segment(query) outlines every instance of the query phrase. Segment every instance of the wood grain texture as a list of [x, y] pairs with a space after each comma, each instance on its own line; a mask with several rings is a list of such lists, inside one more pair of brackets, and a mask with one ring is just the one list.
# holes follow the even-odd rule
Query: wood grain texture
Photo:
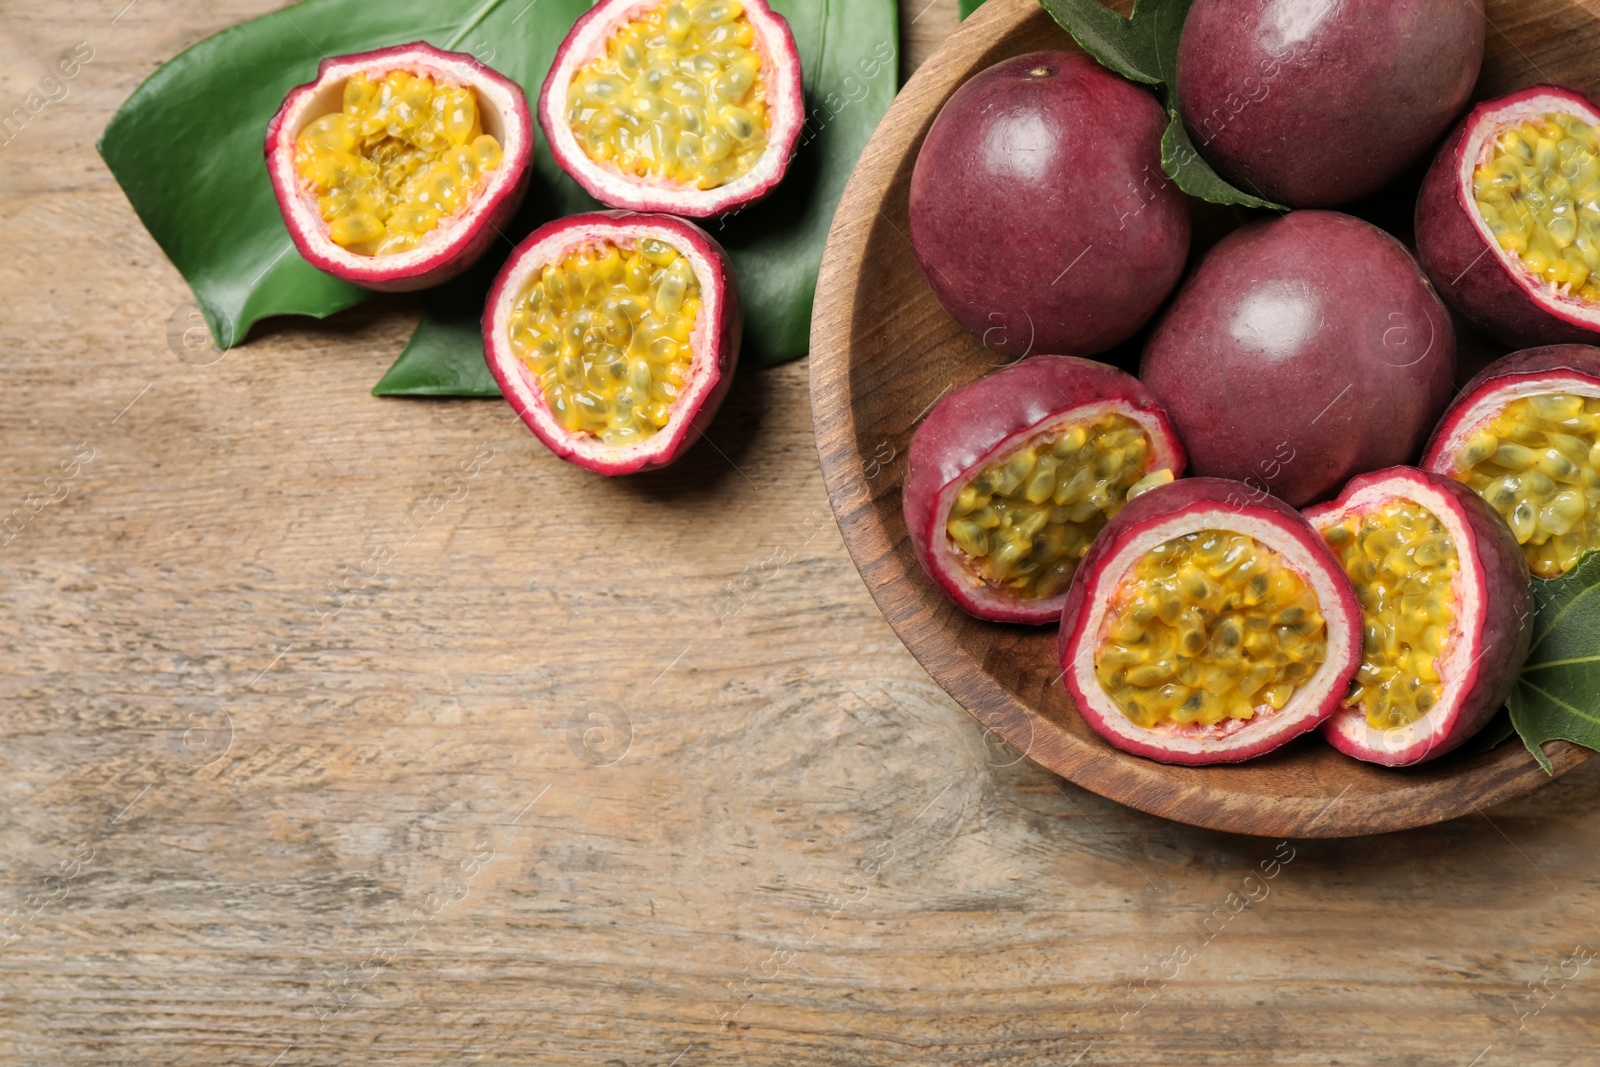
[[[1041, 49], [1073, 47], [1071, 40], [1034, 0], [992, 0], [910, 80], [867, 148], [840, 205], [824, 263], [812, 339], [812, 388], [821, 462], [846, 543], [886, 617], [929, 673], [987, 728], [1043, 765], [1102, 795], [1149, 812], [1215, 829], [1266, 836], [1336, 837], [1407, 829], [1450, 819], [1548, 784], [1548, 777], [1521, 746], [1507, 743], [1490, 753], [1397, 772], [1348, 759], [1314, 736], [1237, 767], [1169, 767], [1115, 750], [1084, 724], [1060, 683], [1053, 629], [994, 625], [968, 617], [924, 577], [913, 553], [902, 513], [906, 442], [920, 417], [937, 399], [991, 372], [997, 359], [946, 315], [921, 279], [907, 234], [910, 177], [925, 133], [949, 95], [975, 73], [1000, 60]], [[1555, 70], [1554, 79], [1580, 84], [1593, 64], [1544, 45], [1545, 25], [1517, 24], [1491, 37], [1487, 84], [1521, 84], [1535, 76], [1530, 67]], [[1548, 753], [1560, 774], [1589, 758], [1587, 750], [1557, 742]], [[1568, 18], [1575, 3], [1551, 1]], [[1579, 11], [1595, 30], [1594, 11]]]
[[[414, 304], [387, 299], [326, 324], [280, 323], [220, 358], [190, 333], [188, 294], [93, 153], [92, 140], [138, 81], [185, 45], [272, 7], [266, 0], [62, 2], [36, 8], [0, 4], [0, 112], [23, 101], [56, 57], [87, 41], [95, 59], [0, 149], [0, 516], [36, 495], [53, 497], [0, 550], [0, 1063], [24, 1065], [620, 1065], [1143, 1064], [1589, 1064], [1599, 1038], [1600, 970], [1574, 949], [1598, 944], [1600, 767], [1589, 763], [1525, 799], [1436, 827], [1358, 842], [1264, 841], [1187, 828], [1100, 799], [996, 744], [918, 669], [863, 589], [834, 525], [816, 458], [803, 364], [740, 379], [706, 446], [668, 473], [622, 483], [601, 482], [554, 460], [497, 403], [380, 401], [366, 394], [408, 335]], [[911, 0], [905, 18], [917, 55], [955, 21], [951, 0]], [[46, 479], [84, 443], [94, 454], [64, 486]]]

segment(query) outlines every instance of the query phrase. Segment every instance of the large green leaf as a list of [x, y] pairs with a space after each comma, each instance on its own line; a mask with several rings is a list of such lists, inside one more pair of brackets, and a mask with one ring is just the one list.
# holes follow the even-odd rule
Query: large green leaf
[[1280, 205], [1235, 188], [1215, 172], [1196, 149], [1181, 118], [1175, 89], [1176, 61], [1183, 24], [1193, 0], [1136, 0], [1131, 16], [1123, 17], [1096, 0], [1040, 0], [1041, 4], [1064, 29], [1101, 64], [1131, 80], [1153, 85], [1164, 85], [1169, 122], [1161, 143], [1163, 168], [1184, 192], [1212, 203], [1287, 211]]
[[[309, 267], [292, 248], [261, 161], [265, 127], [290, 88], [311, 79], [323, 56], [362, 51], [418, 39], [473, 55], [521, 83], [533, 101], [560, 41], [590, 0], [307, 0], [207, 38], [161, 68], [121, 107], [101, 138], [100, 151], [150, 232], [189, 282], [219, 345], [233, 346], [263, 317], [280, 314], [327, 315], [360, 302], [368, 294]], [[748, 359], [774, 364], [804, 355], [817, 270], [834, 208], [856, 158], [896, 90], [898, 25], [895, 0], [779, 0], [774, 5], [791, 20], [801, 52], [811, 117], [789, 179], [769, 201], [710, 228], [732, 251], [746, 304]], [[420, 394], [498, 395], [484, 369], [475, 327], [493, 270], [515, 240], [544, 220], [595, 206], [540, 146], [526, 208], [482, 271], [428, 296], [416, 337], [378, 391]]]
[[1543, 743], [1561, 738], [1591, 749], [1600, 749], [1600, 553], [1589, 553], [1573, 571], [1560, 578], [1533, 582], [1536, 611], [1530, 656], [1508, 701], [1512, 722], [1525, 745], [1548, 773], [1554, 769], [1542, 750]]
[[958, 14], [960, 19], [964, 20], [974, 12], [981, 6], [984, 0], [959, 0], [958, 5]]

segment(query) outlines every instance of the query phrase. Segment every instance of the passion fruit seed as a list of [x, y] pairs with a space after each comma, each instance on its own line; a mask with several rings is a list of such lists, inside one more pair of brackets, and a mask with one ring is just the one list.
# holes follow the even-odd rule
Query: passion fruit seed
[[1600, 271], [1600, 131], [1572, 115], [1548, 112], [1540, 122], [1526, 122], [1499, 135], [1491, 159], [1473, 173], [1473, 181], [1478, 210], [1502, 249], [1515, 254], [1532, 273], [1588, 301], [1600, 301], [1600, 287], [1592, 280]]
[[694, 359], [691, 341], [701, 304], [701, 287], [689, 260], [661, 239], [645, 238], [631, 249], [607, 242], [573, 251], [559, 264], [546, 266], [523, 290], [510, 315], [507, 335], [513, 351], [531, 370], [551, 411], [569, 432], [591, 434], [611, 446], [638, 444], [666, 426]]
[[1343, 707], [1363, 705], [1367, 722], [1378, 730], [1406, 726], [1420, 719], [1438, 704], [1443, 691], [1436, 660], [1443, 655], [1454, 619], [1452, 582], [1459, 566], [1458, 552], [1436, 515], [1412, 501], [1396, 500], [1374, 512], [1353, 516], [1322, 531], [1322, 535], [1339, 557], [1362, 608], [1364, 632], [1361, 666]]
[[1471, 487], [1507, 520], [1536, 577], [1556, 578], [1576, 565], [1584, 552], [1600, 546], [1600, 404], [1600, 399], [1564, 394], [1545, 394], [1515, 399], [1497, 416], [1471, 432], [1455, 454], [1451, 476]]
[[986, 467], [960, 491], [949, 513], [946, 530], [953, 544], [964, 554], [969, 570], [984, 582], [1008, 589], [1022, 599], [1047, 599], [1064, 590], [1096, 534], [1126, 501], [1129, 488], [1145, 476], [1151, 450], [1148, 436], [1140, 425], [1125, 416], [1109, 413], [1092, 420], [1061, 427]]
[[469, 87], [435, 83], [431, 78], [396, 70], [375, 82], [362, 72], [353, 73], [344, 85], [343, 109], [310, 122], [296, 140], [295, 165], [299, 175], [316, 189], [321, 214], [335, 243], [360, 255], [383, 255], [411, 250], [441, 222], [465, 206], [485, 173], [501, 165], [502, 147], [493, 136], [483, 133], [476, 93]]
[[592, 160], [636, 177], [670, 180], [709, 191], [749, 173], [765, 152], [769, 123], [762, 57], [753, 47], [755, 32], [738, 0], [672, 0], [617, 28], [603, 54], [578, 70], [569, 87], [568, 120], [580, 146]]
[[1280, 711], [1323, 663], [1327, 650], [1326, 626], [1317, 597], [1300, 576], [1284, 564], [1279, 554], [1243, 534], [1211, 529], [1186, 534], [1150, 549], [1119, 584], [1106, 615], [1103, 644], [1096, 653], [1096, 676], [1103, 690], [1132, 722], [1148, 728], [1160, 723], [1213, 725], [1225, 719], [1250, 720], [1263, 704]]

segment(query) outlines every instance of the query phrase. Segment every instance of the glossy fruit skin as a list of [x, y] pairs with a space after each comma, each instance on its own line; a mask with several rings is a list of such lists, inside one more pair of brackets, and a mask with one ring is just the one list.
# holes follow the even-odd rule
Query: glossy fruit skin
[[1293, 208], [1330, 207], [1352, 202], [1385, 186], [1425, 154], [1467, 103], [1484, 55], [1485, 18], [1476, 0], [1207, 0], [1195, 0], [1184, 23], [1177, 60], [1177, 86], [1182, 112], [1200, 154], [1239, 188]]
[[1445, 688], [1438, 705], [1417, 722], [1402, 728], [1378, 729], [1369, 725], [1361, 707], [1341, 708], [1322, 728], [1331, 745], [1354, 758], [1387, 766], [1409, 766], [1437, 758], [1464, 743], [1485, 726], [1504, 705], [1528, 654], [1534, 609], [1528, 567], [1522, 549], [1501, 516], [1466, 485], [1413, 467], [1396, 467], [1355, 477], [1335, 501], [1307, 510], [1306, 519], [1319, 530], [1398, 498], [1420, 503], [1442, 521], [1458, 553], [1459, 567], [1453, 587], [1456, 593], [1455, 643], [1440, 672]]
[[1570, 112], [1600, 126], [1600, 107], [1573, 90], [1547, 85], [1527, 89], [1478, 105], [1451, 135], [1437, 155], [1425, 179], [1416, 208], [1416, 239], [1421, 262], [1445, 299], [1465, 319], [1511, 347], [1600, 341], [1600, 307], [1576, 298], [1566, 300], [1530, 275], [1511, 254], [1501, 251], [1479, 213], [1472, 192], [1472, 173], [1499, 130], [1550, 110]]
[[[695, 224], [675, 217], [606, 210], [555, 220], [537, 229], [514, 250], [491, 289], [483, 319], [485, 357], [488, 367], [508, 402], [536, 437], [560, 458], [601, 475], [612, 476], [663, 468], [678, 459], [702, 436], [731, 387], [742, 338], [742, 311], [730, 261], [721, 246]], [[607, 446], [586, 435], [572, 433], [556, 421], [526, 365], [513, 352], [507, 338], [507, 320], [531, 273], [577, 249], [601, 241], [635, 241], [651, 235], [665, 241], [690, 258], [701, 287], [702, 305], [691, 340], [695, 352], [689, 375], [668, 425], [641, 444], [623, 448]]]
[[1167, 409], [1188, 449], [1194, 474], [1243, 480], [1298, 507], [1329, 497], [1356, 474], [1413, 459], [1450, 397], [1456, 362], [1454, 331], [1445, 308], [1403, 244], [1362, 220], [1332, 212], [1302, 211], [1248, 225], [1231, 234], [1208, 253], [1168, 309], [1144, 350], [1141, 377]]
[[[406, 292], [435, 286], [462, 273], [485, 253], [520, 205], [529, 184], [535, 133], [526, 97], [519, 85], [466, 54], [440, 50], [420, 41], [375, 51], [323, 59], [315, 80], [292, 90], [268, 126], [265, 148], [269, 177], [291, 238], [302, 257], [320, 270], [373, 291]], [[442, 76], [475, 89], [486, 115], [493, 109], [503, 126], [503, 160], [456, 223], [429, 237], [414, 251], [383, 256], [359, 256], [343, 250], [329, 238], [314, 196], [305, 186], [294, 164], [295, 140], [308, 123], [329, 109], [319, 104], [320, 95], [359, 71], [378, 77], [396, 69]]]
[[1181, 477], [1186, 463], [1183, 450], [1166, 416], [1149, 393], [1134, 377], [1104, 364], [1073, 357], [1042, 355], [1024, 360], [962, 388], [937, 403], [912, 436], [903, 495], [903, 511], [914, 549], [926, 574], [965, 612], [990, 621], [1043, 625], [1058, 621], [1067, 593], [1027, 603], [1003, 597], [968, 580], [948, 546], [944, 520], [957, 493], [994, 456], [1005, 452], [1030, 436], [1040, 424], [1074, 412], [1116, 411], [1141, 423], [1153, 445], [1150, 470], [1169, 469]]
[[618, 175], [596, 164], [583, 151], [566, 120], [568, 87], [577, 70], [598, 55], [618, 25], [638, 15], [640, 0], [599, 0], [571, 29], [559, 49], [539, 93], [539, 120], [557, 164], [593, 197], [610, 208], [649, 213], [663, 213], [691, 219], [716, 218], [754, 204], [771, 193], [785, 177], [806, 118], [799, 53], [789, 23], [764, 0], [740, 0], [756, 32], [756, 42], [764, 57], [763, 75], [768, 78], [769, 144], [761, 165], [735, 182], [710, 190], [671, 186]]
[[970, 78], [947, 100], [920, 149], [910, 188], [910, 235], [922, 273], [945, 309], [992, 351], [1016, 358], [1034, 352], [1086, 356], [1102, 353], [1133, 335], [1153, 316], [1181, 277], [1189, 249], [1190, 227], [1187, 200], [1161, 169], [1159, 142], [1167, 120], [1164, 109], [1148, 91], [1118, 77], [1083, 53], [1041, 52], [1002, 62]]
[[[1091, 546], [1072, 583], [1061, 616], [1058, 655], [1067, 688], [1084, 722], [1116, 748], [1163, 762], [1194, 766], [1236, 762], [1260, 756], [1321, 725], [1336, 712], [1360, 663], [1361, 627], [1359, 606], [1346, 577], [1330, 549], [1300, 513], [1271, 497], [1256, 497], [1247, 485], [1231, 480], [1200, 477], [1177, 481], [1137, 496], [1110, 522]], [[1141, 727], [1131, 722], [1100, 688], [1092, 658], [1100, 641], [1105, 605], [1125, 571], [1150, 548], [1176, 535], [1208, 528], [1245, 532], [1300, 566], [1316, 591], [1326, 624], [1327, 657], [1322, 666], [1279, 712], [1259, 715], [1227, 736], [1204, 736], [1201, 731]]]
[[1420, 465], [1426, 471], [1448, 476], [1455, 471], [1454, 456], [1474, 428], [1518, 397], [1539, 393], [1572, 392], [1585, 396], [1600, 396], [1600, 348], [1581, 345], [1551, 345], [1514, 352], [1490, 364], [1471, 379], [1442, 416], [1423, 453]]

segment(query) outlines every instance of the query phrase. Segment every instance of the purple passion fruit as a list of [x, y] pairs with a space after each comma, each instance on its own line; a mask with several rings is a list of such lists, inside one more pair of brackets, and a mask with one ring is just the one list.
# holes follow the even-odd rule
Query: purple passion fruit
[[1269, 496], [1250, 503], [1245, 485], [1221, 479], [1195, 478], [1155, 488], [1133, 499], [1105, 528], [1080, 565], [1062, 613], [1059, 652], [1066, 685], [1086, 723], [1117, 748], [1163, 762], [1194, 765], [1234, 762], [1264, 754], [1320, 725], [1337, 711], [1360, 660], [1360, 612], [1348, 581], [1328, 547], [1300, 514]]
[[315, 80], [292, 91], [269, 126], [265, 148], [270, 179], [292, 239], [303, 258], [321, 270], [370, 289], [401, 292], [435, 285], [459, 273], [481, 256], [520, 203], [528, 184], [534, 130], [522, 88], [468, 56], [417, 43], [362, 54], [325, 59]]
[[741, 340], [742, 319], [730, 264], [720, 246], [694, 224], [668, 216], [600, 212], [558, 220], [536, 230], [511, 255], [490, 292], [483, 325], [487, 364], [506, 398], [534, 434], [559, 457], [600, 474], [615, 475], [662, 467], [674, 461], [702, 435], [730, 387]]
[[1166, 417], [1138, 380], [1109, 366], [1071, 357], [1035, 356], [969, 385], [939, 402], [913, 434], [902, 503], [912, 542], [923, 568], [959, 607], [978, 618], [1041, 625], [1058, 620], [1074, 570], [1107, 519], [1121, 509], [1133, 487], [1154, 473], [1182, 474], [1185, 457]]
[[540, 121], [558, 164], [595, 198], [612, 207], [698, 218], [714, 217], [743, 207], [768, 194], [786, 174], [805, 115], [799, 55], [787, 21], [762, 0], [603, 0], [577, 21], [562, 45], [541, 91]]
[[1306, 211], [1247, 225], [1227, 237], [1208, 253], [1162, 318], [1145, 349], [1141, 376], [1174, 420], [1196, 474], [1242, 480], [1297, 507], [1329, 497], [1355, 474], [1412, 460], [1450, 396], [1455, 369], [1455, 341], [1449, 315], [1409, 252], [1397, 240], [1365, 222], [1338, 213]]
[[1424, 454], [1422, 467], [1468, 485], [1504, 518], [1524, 552], [1533, 576], [1555, 578], [1574, 568], [1585, 552], [1600, 548], [1600, 348], [1568, 345], [1533, 349], [1506, 356], [1476, 375], [1446, 412]]
[[1186, 16], [1177, 59], [1177, 88], [1183, 117], [1201, 154], [1239, 188], [1293, 207], [1331, 207], [1357, 200], [1386, 185], [1424, 155], [1466, 105], [1484, 55], [1485, 16], [1475, 0], [1196, 0]]
[[1335, 552], [1353, 586], [1364, 619], [1361, 661], [1353, 686], [1323, 730], [1334, 747], [1358, 759], [1390, 766], [1411, 765], [1442, 756], [1476, 734], [1504, 704], [1528, 651], [1532, 606], [1526, 562], [1505, 523], [1484, 501], [1460, 483], [1412, 468], [1400, 467], [1356, 477], [1335, 501], [1309, 510], [1305, 515]]
[[1035, 351], [1087, 357], [1105, 351], [1131, 337], [1153, 316], [1181, 277], [1190, 242], [1187, 200], [1162, 171], [1159, 148], [1167, 113], [1149, 92], [1113, 74], [1083, 53], [1043, 52], [1008, 60], [979, 73], [957, 89], [941, 110], [921, 147], [912, 177], [909, 206], [911, 238], [921, 270], [941, 304], [959, 323], [997, 353], [1019, 357]]
[[1417, 206], [1416, 235], [1422, 261], [1442, 294], [1463, 317], [1511, 346], [1595, 341], [1600, 335], [1600, 111], [1588, 98], [1571, 90], [1541, 85], [1477, 106], [1440, 151], [1427, 177]]

